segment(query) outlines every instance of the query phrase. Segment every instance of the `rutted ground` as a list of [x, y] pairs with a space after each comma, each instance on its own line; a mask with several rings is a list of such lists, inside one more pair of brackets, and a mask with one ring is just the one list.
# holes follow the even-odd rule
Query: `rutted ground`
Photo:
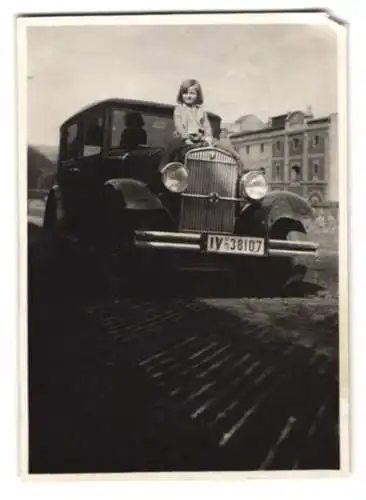
[[[192, 294], [167, 297], [124, 297], [105, 294], [96, 289], [82, 290], [71, 283], [56, 294], [33, 293], [30, 298], [29, 319], [30, 364], [30, 463], [32, 472], [99, 472], [196, 470], [317, 469], [338, 468], [338, 318], [336, 257], [331, 256], [312, 267], [308, 276], [307, 297], [300, 297], [300, 289], [284, 298], [225, 298], [216, 293], [200, 298]], [[191, 276], [193, 290], [198, 292], [206, 287], [212, 292], [217, 279], [206, 277], [197, 281]], [[315, 285], [314, 280], [328, 284], [324, 291]]]

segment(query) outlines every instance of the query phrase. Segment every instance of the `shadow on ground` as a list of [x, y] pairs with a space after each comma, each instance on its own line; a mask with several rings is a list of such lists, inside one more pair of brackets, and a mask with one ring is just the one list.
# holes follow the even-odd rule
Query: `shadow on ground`
[[[38, 240], [30, 247], [29, 326], [29, 465], [31, 473], [65, 473], [240, 470], [337, 469], [339, 465], [338, 410], [338, 359], [336, 326], [332, 323], [327, 349], [314, 345], [325, 326], [310, 315], [302, 317], [315, 340], [307, 346], [300, 339], [295, 342], [293, 332], [301, 318], [295, 314], [283, 318], [282, 329], [261, 322], [254, 300], [244, 310], [240, 301], [218, 301], [217, 307], [197, 298], [193, 292], [160, 295], [151, 293], [125, 297], [103, 292], [89, 276], [83, 275], [84, 264], [61, 259], [49, 261], [48, 247]], [[212, 293], [213, 284], [206, 284]]]

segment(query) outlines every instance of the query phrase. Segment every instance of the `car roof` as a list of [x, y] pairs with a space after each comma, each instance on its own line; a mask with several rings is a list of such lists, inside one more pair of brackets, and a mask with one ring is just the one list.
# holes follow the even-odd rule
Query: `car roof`
[[[147, 111], [158, 110], [168, 115], [172, 115], [175, 107], [175, 105], [165, 103], [161, 103], [153, 101], [136, 100], [132, 99], [110, 98], [109, 99], [101, 100], [87, 105], [75, 113], [62, 123], [61, 128], [72, 122], [81, 115], [88, 112], [101, 107], [129, 107], [141, 111]], [[220, 116], [212, 112], [208, 112], [209, 117], [222, 120]]]

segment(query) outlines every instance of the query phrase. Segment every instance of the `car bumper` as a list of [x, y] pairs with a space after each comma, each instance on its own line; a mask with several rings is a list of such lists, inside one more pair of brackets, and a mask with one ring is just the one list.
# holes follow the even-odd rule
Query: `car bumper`
[[[205, 249], [205, 235], [200, 233], [185, 233], [158, 231], [136, 230], [134, 238], [134, 244], [136, 248], [169, 250], [193, 252], [204, 254], [208, 252]], [[238, 257], [255, 256], [262, 257], [269, 257], [278, 256], [283, 257], [303, 255], [317, 257], [319, 245], [317, 243], [306, 241], [299, 241], [270, 239], [266, 241], [264, 255], [239, 253], [232, 254]]]

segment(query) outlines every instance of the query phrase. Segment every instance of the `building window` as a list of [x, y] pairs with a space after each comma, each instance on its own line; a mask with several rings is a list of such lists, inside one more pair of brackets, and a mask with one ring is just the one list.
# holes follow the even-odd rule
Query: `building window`
[[291, 168], [291, 183], [297, 183], [301, 181], [301, 169], [299, 165], [293, 165]]
[[317, 147], [319, 144], [319, 135], [315, 135], [313, 138], [313, 147]]
[[264, 151], [264, 145], [262, 142], [260, 145], [260, 152], [263, 153]]
[[280, 141], [276, 141], [275, 146], [275, 151], [278, 152], [280, 151], [281, 147], [281, 143]]
[[275, 163], [275, 181], [280, 181], [281, 179], [281, 166], [278, 162], [276, 165]]
[[250, 147], [248, 144], [246, 147], [246, 154], [249, 155], [250, 153]]
[[313, 164], [313, 171], [312, 180], [315, 181], [319, 180], [319, 163], [318, 161], [314, 161]]
[[298, 138], [294, 138], [293, 141], [293, 147], [294, 151], [298, 150], [299, 148], [300, 143]]

